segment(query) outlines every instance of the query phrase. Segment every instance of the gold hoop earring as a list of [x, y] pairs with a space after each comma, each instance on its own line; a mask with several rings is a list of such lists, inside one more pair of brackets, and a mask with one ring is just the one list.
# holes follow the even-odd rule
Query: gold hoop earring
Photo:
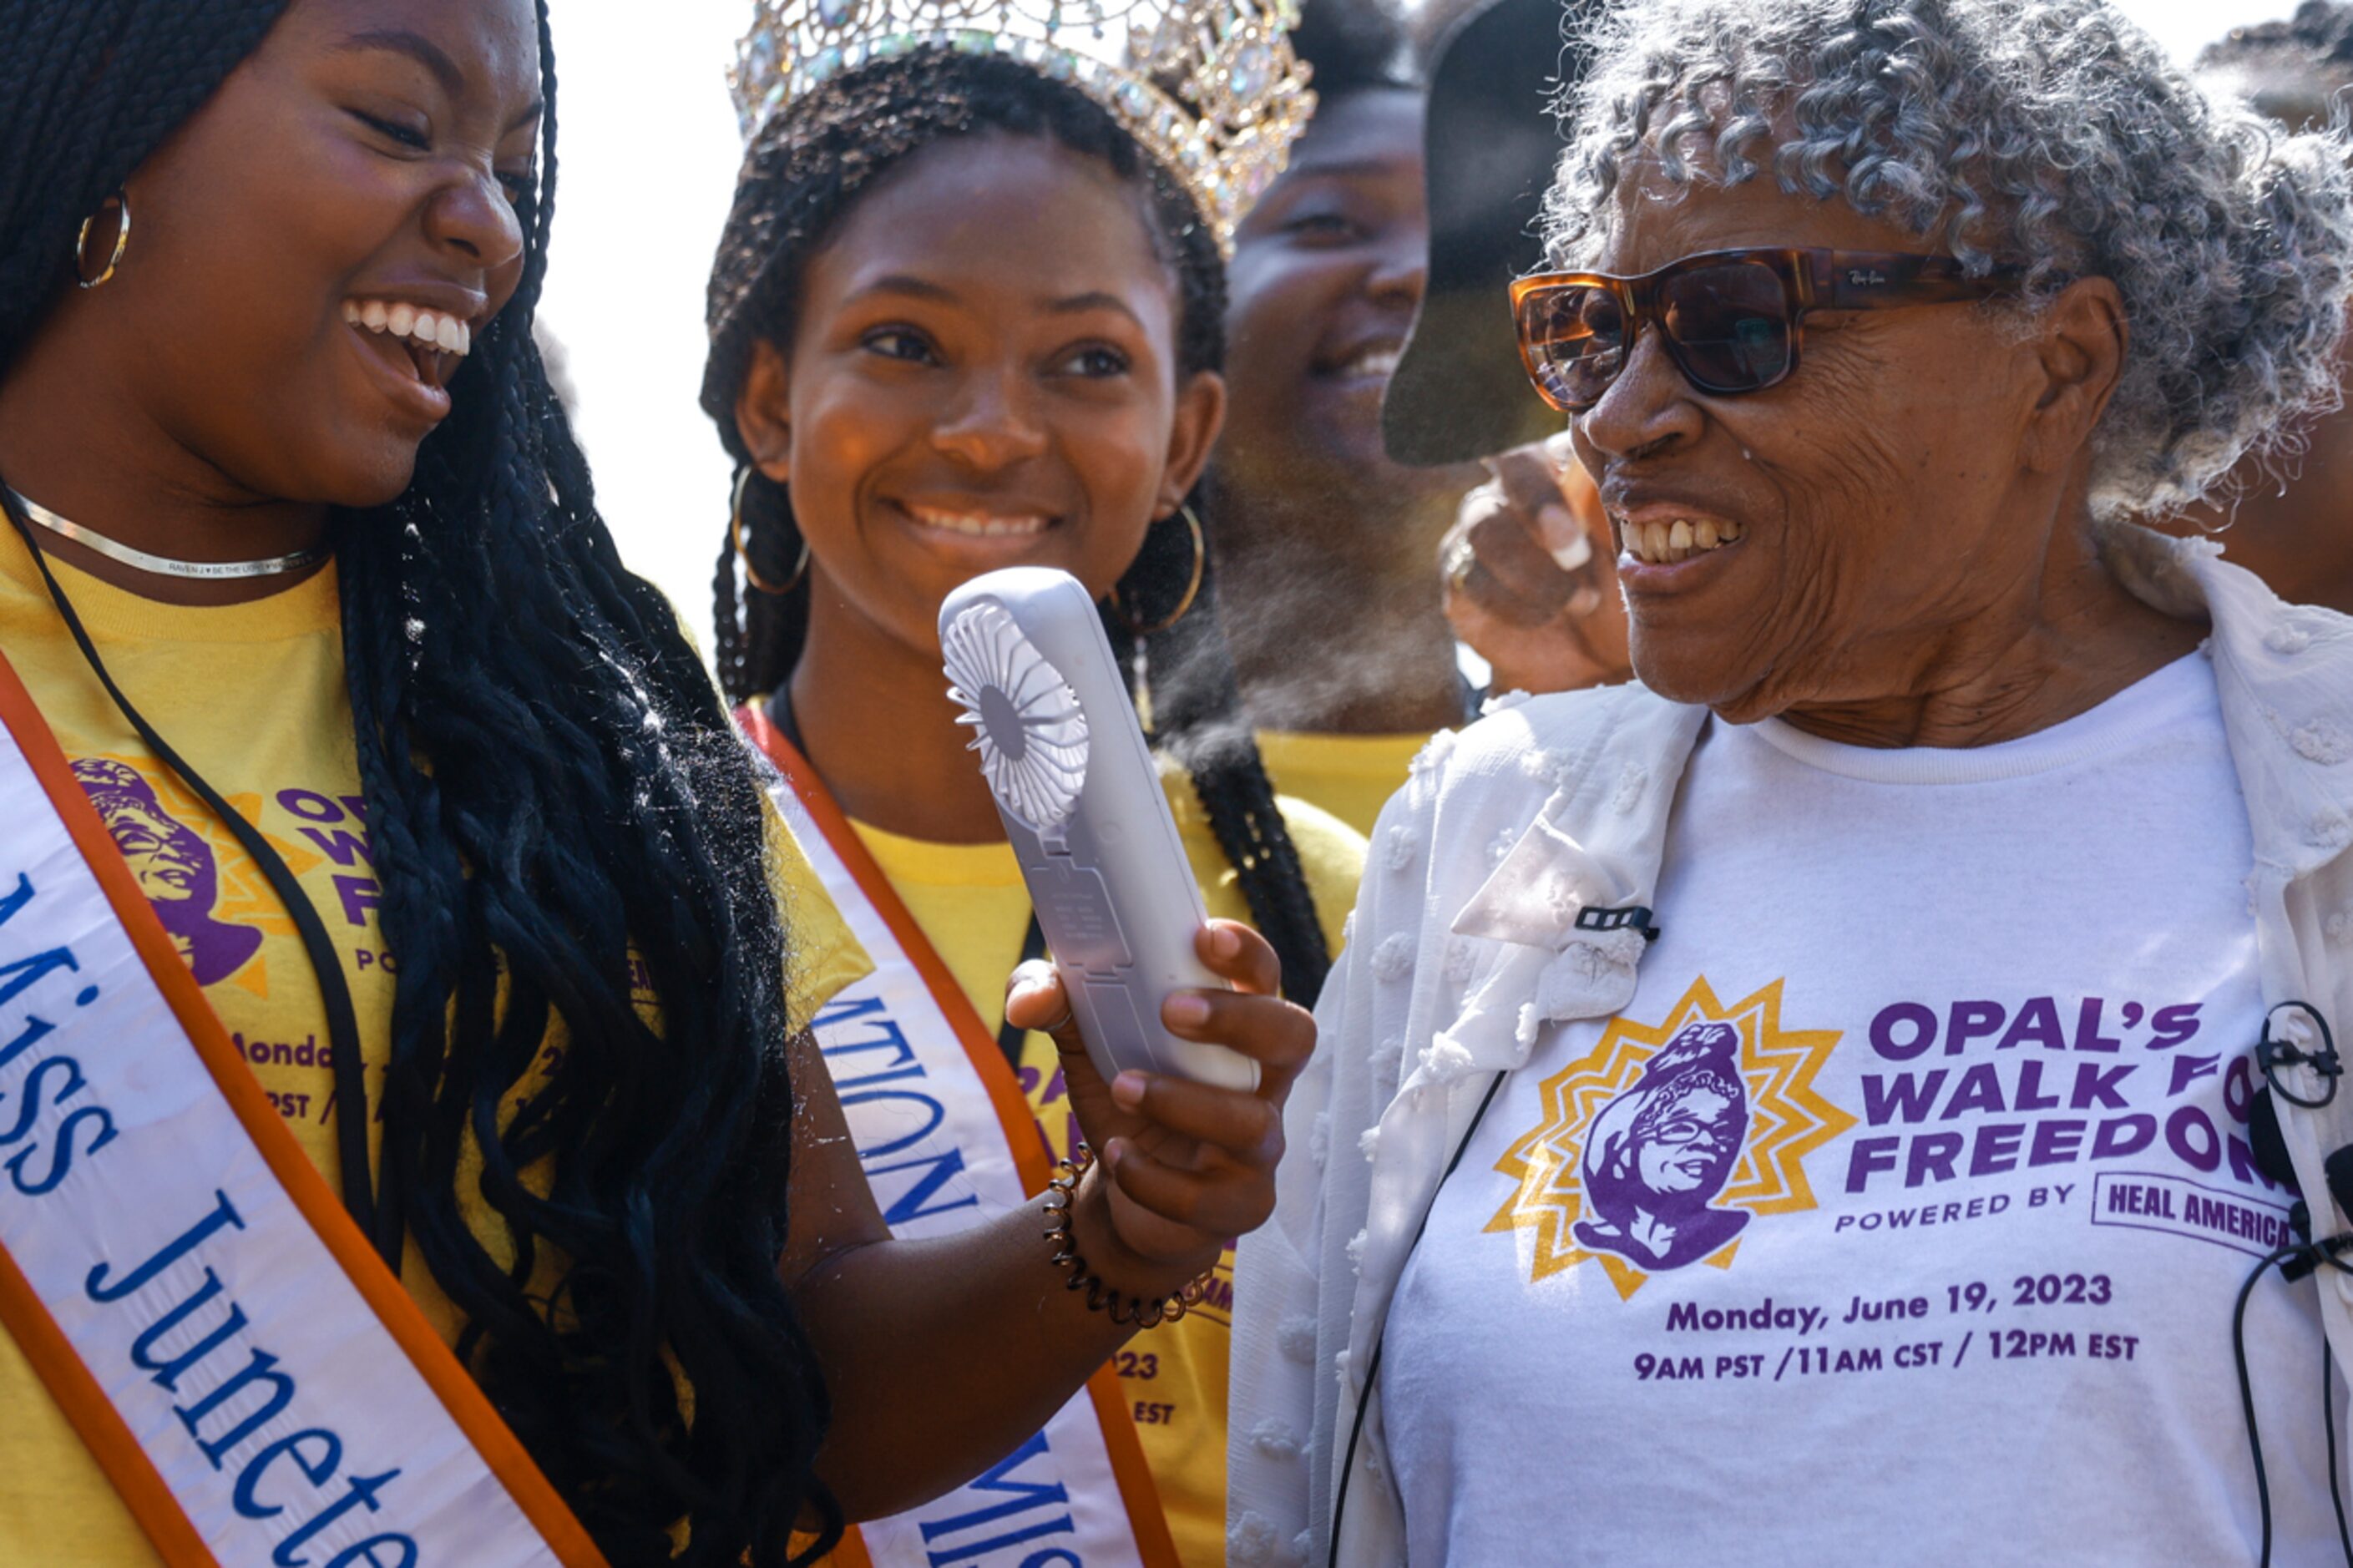
[[800, 584], [810, 565], [810, 549], [805, 537], [802, 541], [800, 552], [793, 575], [782, 585], [773, 584], [762, 578], [753, 564], [746, 546], [743, 511], [744, 495], [756, 469], [747, 465], [739, 474], [735, 483], [731, 510], [731, 542], [741, 569], [749, 585], [763, 595], [779, 597], [788, 595]]
[[1169, 629], [1184, 618], [1195, 605], [1206, 577], [1207, 546], [1203, 525], [1189, 505], [1180, 504], [1178, 511], [1187, 524], [1193, 549], [1193, 563], [1187, 586], [1174, 611], [1162, 620], [1150, 625], [1141, 624], [1124, 602], [1117, 588], [1113, 588], [1111, 597], [1113, 604], [1132, 633], [1140, 638], [1148, 637]]
[[118, 212], [117, 232], [111, 252], [102, 270], [94, 279], [88, 276], [89, 269], [86, 256], [89, 239], [98, 214], [94, 214], [83, 221], [77, 237], [75, 255], [78, 287], [84, 290], [95, 289], [113, 279], [126, 254], [132, 233], [132, 216], [126, 193], [119, 191], [100, 206], [100, 214], [109, 204], [114, 205]]

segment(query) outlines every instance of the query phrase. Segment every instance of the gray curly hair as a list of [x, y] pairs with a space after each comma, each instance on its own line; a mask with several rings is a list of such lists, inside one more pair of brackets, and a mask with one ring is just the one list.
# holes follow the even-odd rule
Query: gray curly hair
[[1604, 241], [1630, 157], [1647, 146], [1675, 184], [1743, 183], [1769, 168], [1783, 188], [1894, 219], [1979, 270], [2002, 261], [2025, 265], [2027, 300], [2047, 299], [2075, 278], [2104, 275], [2120, 289], [2132, 338], [2120, 383], [2095, 441], [2091, 504], [2099, 519], [2166, 516], [2207, 495], [2243, 453], [2279, 446], [2286, 421], [2337, 400], [2334, 357], [2353, 282], [2353, 187], [2345, 128], [2288, 137], [2236, 103], [2214, 102], [2105, 0], [1617, 0], [1581, 27], [1594, 66], [1563, 100], [1572, 138], [1546, 205], [1546, 241], [1554, 267], [1588, 267]]

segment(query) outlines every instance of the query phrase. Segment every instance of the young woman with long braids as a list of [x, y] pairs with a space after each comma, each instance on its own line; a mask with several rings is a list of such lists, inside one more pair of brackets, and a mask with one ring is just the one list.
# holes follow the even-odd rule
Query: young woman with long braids
[[[1203, 933], [1203, 960], [1240, 991], [1171, 1002], [1169, 1026], [1261, 1060], [1258, 1095], [1093, 1079], [1074, 1030], [1057, 1025], [1081, 1117], [1103, 1160], [1064, 1198], [1021, 1204], [952, 1237], [893, 1239], [859, 1169], [829, 1079], [800, 1020], [865, 962], [814, 889], [779, 908], [778, 885], [807, 885], [751, 760], [666, 603], [621, 566], [531, 338], [552, 212], [556, 80], [543, 0], [4, 0], [0, 7], [0, 1562], [142, 1563], [784, 1563], [859, 1517], [903, 1508], [999, 1461], [1270, 1204], [1282, 1097], [1312, 1037], [1262, 941], [1230, 924]], [[1069, 1018], [1050, 976], [1016, 993], [1025, 1022]]]
[[[935, 994], [928, 1016], [973, 1099], [1018, 1085], [1029, 1114], [990, 1130], [1034, 1150], [1031, 1120], [1056, 1153], [1077, 1134], [1052, 1046], [1002, 1023], [996, 976], [1038, 940], [1026, 886], [944, 683], [935, 619], [945, 595], [980, 571], [1015, 564], [1056, 565], [1087, 584], [1165, 755], [1171, 804], [1211, 912], [1254, 920], [1281, 956], [1287, 995], [1312, 1003], [1361, 870], [1362, 841], [1332, 817], [1273, 796], [1240, 711], [1192, 493], [1220, 423], [1223, 276], [1214, 218], [1112, 111], [1086, 91], [1014, 60], [934, 45], [837, 74], [779, 109], [754, 136], [714, 269], [704, 404], [742, 468], [715, 587], [722, 682], [819, 821], [857, 885], [828, 884], [838, 902], [885, 911]], [[1152, 1563], [1161, 1517], [1183, 1563], [1222, 1562], [1229, 1277], [1222, 1267], [1203, 1308], [1119, 1360], [1123, 1386], [1100, 1400], [1102, 1443], [1141, 1442], [1152, 1485], [1121, 1484], [1136, 1551]], [[875, 1058], [845, 1051], [835, 1068], [879, 1187], [910, 1155], [888, 1122], [861, 1122], [852, 1085]], [[861, 1040], [862, 1017], [820, 1043]], [[964, 1158], [947, 1133], [926, 1147]]]

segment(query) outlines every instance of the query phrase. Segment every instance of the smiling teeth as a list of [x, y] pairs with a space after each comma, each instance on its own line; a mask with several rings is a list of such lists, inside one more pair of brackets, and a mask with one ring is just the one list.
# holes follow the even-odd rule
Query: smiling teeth
[[1620, 531], [1626, 552], [1637, 560], [1649, 564], [1672, 564], [1739, 540], [1745, 531], [1736, 523], [1714, 520], [1676, 519], [1670, 521], [1620, 522]]
[[1049, 519], [1035, 515], [1002, 517], [990, 514], [953, 512], [908, 505], [906, 511], [921, 525], [973, 537], [1012, 537], [1032, 535], [1045, 531]]
[[1366, 350], [1353, 356], [1341, 366], [1341, 374], [1352, 377], [1372, 377], [1387, 379], [1393, 375], [1401, 362], [1401, 351], [1394, 346]]
[[401, 302], [346, 300], [343, 310], [346, 323], [383, 334], [407, 339], [425, 348], [463, 357], [470, 353], [473, 337], [470, 324], [458, 317]]

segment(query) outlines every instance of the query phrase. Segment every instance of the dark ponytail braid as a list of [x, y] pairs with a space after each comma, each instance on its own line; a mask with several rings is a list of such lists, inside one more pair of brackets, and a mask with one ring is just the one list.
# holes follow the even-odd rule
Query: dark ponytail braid
[[[784, 936], [768, 883], [761, 783], [667, 603], [623, 566], [596, 508], [589, 474], [532, 342], [556, 176], [554, 57], [539, 0], [547, 113], [541, 187], [522, 207], [529, 259], [517, 298], [482, 334], [453, 386], [456, 412], [425, 444], [410, 490], [387, 509], [335, 519], [349, 685], [386, 944], [398, 962], [379, 1177], [436, 1279], [467, 1320], [459, 1353], [514, 1431], [615, 1563], [669, 1561], [676, 1521], [689, 1521], [688, 1563], [784, 1564], [797, 1523], [838, 1539], [840, 1517], [812, 1469], [827, 1414], [817, 1367], [780, 1282], [793, 1104], [785, 1068]], [[265, 37], [284, 0], [0, 0], [0, 372], [70, 278], [76, 229]], [[466, 1224], [457, 1198], [470, 1142], [480, 1157], [479, 1189], [505, 1230], [496, 1253]], [[660, 1004], [657, 1030], [633, 1004], [633, 959]], [[510, 1115], [505, 1107], [544, 1063], [544, 1081]], [[670, 1366], [691, 1387], [691, 1420]], [[533, 1269], [554, 1258], [553, 1293]]]
[[[866, 187], [915, 153], [945, 138], [994, 132], [1048, 139], [1104, 163], [1147, 193], [1159, 247], [1179, 283], [1178, 374], [1220, 368], [1225, 280], [1214, 239], [1191, 200], [1107, 111], [1081, 91], [1011, 59], [929, 46], [841, 74], [778, 112], [750, 149], [714, 268], [708, 309], [713, 339], [702, 400], [739, 468], [740, 526], [752, 569], [771, 586], [794, 580], [804, 549], [787, 490], [752, 468], [733, 414], [754, 343], [789, 339], [804, 267]], [[1179, 513], [1155, 524], [1103, 615], [1106, 632], [1159, 743], [1182, 762], [1257, 924], [1282, 960], [1286, 995], [1312, 1006], [1331, 961], [1301, 864], [1258, 753], [1219, 623], [1212, 570], [1188, 614], [1146, 636], [1180, 605], [1194, 567], [1191, 527]], [[723, 686], [734, 701], [774, 692], [790, 677], [807, 634], [809, 590], [805, 579], [779, 595], [740, 582], [731, 531], [716, 563], [714, 647]]]

